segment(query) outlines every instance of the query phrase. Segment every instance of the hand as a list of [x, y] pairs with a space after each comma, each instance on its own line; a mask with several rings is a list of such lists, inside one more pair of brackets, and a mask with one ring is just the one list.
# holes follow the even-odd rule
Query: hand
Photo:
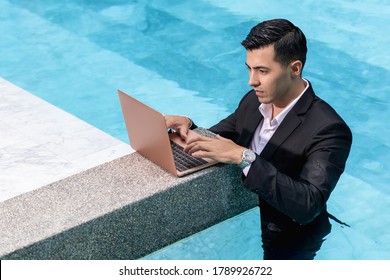
[[184, 150], [190, 154], [195, 157], [202, 158], [210, 158], [215, 160], [219, 162], [231, 164], [237, 164], [241, 163], [242, 159], [242, 153], [246, 148], [236, 144], [231, 140], [223, 137], [217, 134], [216, 138], [211, 138], [200, 136], [188, 139], [187, 145]]
[[183, 140], [186, 140], [188, 136], [188, 132], [190, 127], [192, 123], [190, 119], [187, 117], [183, 116], [165, 115], [164, 117], [165, 119], [167, 128], [171, 128], [174, 132], [178, 133]]

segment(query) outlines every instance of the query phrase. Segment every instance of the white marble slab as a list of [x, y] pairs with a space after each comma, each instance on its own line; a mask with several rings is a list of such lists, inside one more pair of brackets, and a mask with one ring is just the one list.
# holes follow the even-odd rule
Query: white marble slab
[[72, 175], [122, 156], [134, 152], [129, 145], [115, 138], [33, 95], [0, 77], [0, 202]]

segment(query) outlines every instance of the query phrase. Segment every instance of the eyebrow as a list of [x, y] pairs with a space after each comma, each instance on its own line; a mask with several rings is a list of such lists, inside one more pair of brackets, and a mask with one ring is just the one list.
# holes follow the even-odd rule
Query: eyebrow
[[265, 66], [258, 65], [258, 66], [251, 67], [246, 63], [244, 64], [250, 69], [256, 69], [254, 70], [259, 69], [270, 70], [270, 68]]

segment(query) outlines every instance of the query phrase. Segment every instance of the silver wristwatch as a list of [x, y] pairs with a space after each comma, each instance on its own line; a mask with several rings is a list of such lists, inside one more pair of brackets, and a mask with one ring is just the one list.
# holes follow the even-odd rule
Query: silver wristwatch
[[242, 160], [239, 166], [243, 169], [252, 163], [256, 160], [256, 155], [252, 150], [248, 149], [247, 149], [243, 151], [242, 156]]

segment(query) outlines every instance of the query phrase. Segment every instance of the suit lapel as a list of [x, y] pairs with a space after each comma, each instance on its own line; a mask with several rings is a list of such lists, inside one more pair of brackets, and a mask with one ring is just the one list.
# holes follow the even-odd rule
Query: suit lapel
[[291, 110], [277, 129], [274, 134], [266, 145], [261, 153], [261, 156], [266, 159], [267, 159], [271, 158], [276, 149], [279, 148], [286, 138], [298, 127], [301, 122], [297, 115], [295, 113], [291, 114], [292, 112]]

